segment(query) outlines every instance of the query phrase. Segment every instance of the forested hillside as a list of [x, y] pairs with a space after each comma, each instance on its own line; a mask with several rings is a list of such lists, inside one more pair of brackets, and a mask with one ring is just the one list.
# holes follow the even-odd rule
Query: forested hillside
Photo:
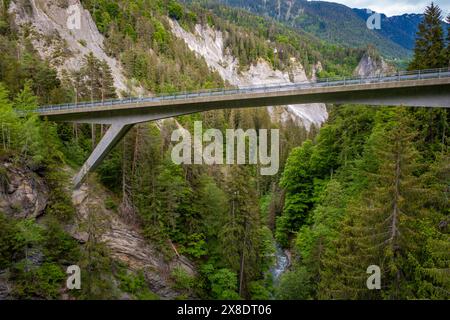
[[[31, 111], [39, 104], [106, 99], [117, 96], [110, 67], [93, 54], [84, 56], [78, 70], [56, 70], [51, 66], [55, 61], [43, 61], [33, 46], [34, 32], [16, 25], [13, 17], [7, 13], [7, 3], [2, 4], [2, 55], [1, 71], [3, 86], [2, 114], [3, 174], [4, 188], [19, 198], [20, 194], [11, 184], [17, 171], [23, 168], [31, 181], [42, 179], [49, 188], [36, 196], [46, 204], [43, 212], [38, 211], [39, 221], [23, 213], [25, 203], [8, 196], [4, 196], [2, 223], [7, 232], [2, 234], [2, 282], [8, 288], [7, 297], [24, 298], [61, 298], [59, 291], [63, 284], [65, 265], [76, 264], [91, 271], [84, 274], [83, 283], [88, 283], [74, 298], [116, 298], [125, 295], [144, 299], [158, 297], [148, 289], [161, 287], [148, 275], [149, 269], [136, 270], [113, 259], [111, 249], [102, 241], [104, 230], [110, 228], [102, 219], [98, 206], [104, 206], [141, 232], [145, 239], [168, 260], [189, 258], [196, 264], [196, 275], [188, 273], [182, 268], [175, 268], [169, 275], [168, 290], [175, 290], [180, 297], [221, 298], [270, 298], [272, 289], [269, 269], [273, 264], [274, 242], [270, 228], [274, 223], [274, 216], [261, 215], [260, 198], [270, 190], [277, 190], [277, 177], [263, 178], [256, 174], [257, 166], [234, 167], [178, 166], [171, 162], [170, 132], [180, 124], [191, 130], [194, 120], [203, 120], [204, 126], [224, 130], [228, 128], [280, 128], [282, 132], [282, 164], [291, 148], [313, 134], [291, 122], [282, 124], [272, 123], [267, 110], [223, 111], [179, 118], [175, 122], [155, 123], [136, 127], [104, 162], [87, 187], [102, 192], [93, 181], [98, 180], [112, 192], [103, 204], [96, 203], [87, 209], [88, 219], [80, 217], [80, 208], [70, 200], [69, 173], [80, 166], [105, 132], [105, 126], [42, 123]], [[88, 2], [83, 3], [92, 13], [100, 31], [106, 35], [105, 51], [120, 62], [128, 78], [152, 93], [220, 87], [226, 84], [189, 50], [185, 44], [171, 34], [167, 18], [175, 18], [190, 28], [189, 19], [197, 20], [196, 15], [175, 2], [97, 2], [94, 7]], [[222, 22], [230, 35], [230, 48], [236, 45], [231, 39], [237, 33], [243, 38], [252, 37], [263, 48], [258, 52], [263, 59], [277, 44], [269, 45], [249, 29]], [[274, 56], [274, 66], [288, 63], [289, 55]], [[219, 24], [222, 18], [205, 12], [204, 20]], [[30, 117], [20, 118], [14, 110], [29, 109]], [[255, 46], [245, 47], [241, 50], [254, 50]], [[72, 232], [79, 225], [80, 231]]]
[[[231, 86], [181, 39], [172, 33], [170, 18], [189, 32], [201, 25], [223, 32], [226, 53], [237, 59], [242, 73], [263, 59], [276, 71], [290, 72], [296, 62], [310, 76], [351, 76], [362, 57], [379, 56], [368, 49], [327, 43], [313, 35], [268, 18], [216, 3], [145, 0], [118, 1], [86, 0], [80, 1], [104, 38], [102, 48], [111, 60], [100, 59], [95, 51], [82, 55], [77, 69], [63, 69], [60, 61], [81, 52], [54, 51], [50, 58], [37, 44], [41, 37], [29, 23], [18, 25], [16, 16], [8, 10], [13, 3], [33, 18], [33, 8], [47, 8], [41, 0], [2, 0], [0, 13], [0, 299], [334, 299], [449, 298], [448, 166], [448, 112], [443, 109], [400, 108], [378, 108], [367, 106], [328, 106], [330, 116], [326, 126], [307, 129], [291, 119], [277, 122], [266, 108], [214, 111], [135, 126], [88, 179], [80, 190], [73, 190], [70, 181], [105, 133], [107, 126], [48, 122], [32, 112], [41, 104], [100, 100], [133, 95], [138, 91], [146, 95]], [[194, 121], [203, 121], [203, 129], [280, 129], [280, 170], [276, 176], [260, 176], [260, 165], [175, 165], [171, 158], [173, 130], [183, 127], [193, 132]], [[432, 8], [416, 46], [417, 53], [411, 67], [425, 68], [447, 66], [450, 51], [443, 32], [429, 40], [439, 12]], [[366, 269], [373, 263], [383, 269], [383, 291], [363, 291], [367, 278]], [[76, 264], [83, 270], [81, 291], [65, 290], [66, 267]], [[278, 279], [273, 271], [279, 251], [290, 257], [288, 270]], [[126, 80], [126, 91], [114, 86], [116, 75], [110, 61], [116, 61]], [[48, 44], [64, 42], [59, 35], [45, 35]], [[77, 0], [52, 3], [63, 9]], [[79, 40], [80, 47], [89, 48], [89, 44]]]
[[[361, 106], [339, 106], [331, 112], [329, 123], [322, 128], [316, 139], [304, 142], [302, 147], [293, 149], [280, 182], [286, 193], [283, 214], [277, 219], [276, 238], [285, 246], [292, 246], [297, 254], [292, 270], [283, 276], [278, 294], [283, 299], [311, 298], [316, 299], [449, 299], [449, 269], [450, 265], [449, 246], [449, 142], [448, 137], [449, 115], [447, 109], [395, 108], [377, 108]], [[449, 66], [449, 43], [445, 41], [441, 23], [442, 15], [438, 6], [430, 5], [420, 26], [415, 48], [416, 54], [410, 65], [411, 69], [425, 69]], [[372, 265], [380, 266], [382, 276], [381, 290], [366, 290], [366, 269]]]
[[[400, 108], [376, 108], [360, 106], [340, 107], [332, 111], [330, 122], [322, 130], [314, 142], [308, 141], [291, 153], [280, 183], [287, 190], [283, 214], [277, 221], [276, 237], [283, 245], [289, 245], [291, 239], [297, 255], [293, 269], [282, 277], [279, 297], [284, 299], [313, 298], [353, 299], [444, 298], [448, 298], [448, 200], [449, 159], [447, 136], [448, 117], [445, 111], [408, 110]], [[382, 266], [383, 290], [374, 293], [365, 289], [366, 269], [371, 265]], [[432, 127], [423, 128], [423, 119], [439, 125]]]
[[[378, 32], [378, 30], [368, 30], [366, 23], [366, 19], [361, 19], [359, 13], [344, 5], [332, 2], [324, 1], [288, 0], [216, 0], [217, 2], [236, 7], [242, 8], [261, 15], [270, 17], [283, 24], [294, 28], [299, 32], [307, 32], [329, 43], [337, 44], [352, 47], [364, 47], [370, 44], [374, 45], [383, 55], [391, 59], [402, 59], [406, 58], [411, 54], [411, 50], [396, 42], [397, 38], [392, 39], [384, 33], [388, 31], [383, 28], [383, 32]], [[386, 23], [387, 28], [391, 27], [391, 23]], [[399, 32], [397, 28], [395, 32]], [[212, 1], [205, 1], [209, 3]]]

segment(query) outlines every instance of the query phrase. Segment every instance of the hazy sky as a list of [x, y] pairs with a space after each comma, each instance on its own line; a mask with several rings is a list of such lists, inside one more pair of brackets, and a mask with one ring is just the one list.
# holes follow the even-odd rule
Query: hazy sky
[[[424, 9], [427, 5], [431, 3], [431, 0], [327, 0], [325, 1], [341, 3], [353, 8], [369, 8], [377, 12], [386, 14], [388, 16], [396, 15], [400, 15], [406, 13], [423, 13]], [[434, 0], [435, 3], [439, 5], [445, 15], [450, 14], [450, 0]]]

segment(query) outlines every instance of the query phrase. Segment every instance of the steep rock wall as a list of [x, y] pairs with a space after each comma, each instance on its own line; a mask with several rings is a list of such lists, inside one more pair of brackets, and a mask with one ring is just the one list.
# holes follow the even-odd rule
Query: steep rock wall
[[16, 219], [36, 218], [42, 215], [47, 205], [49, 191], [44, 181], [36, 173], [25, 167], [18, 166], [8, 161], [6, 161], [1, 164], [0, 181], [1, 179], [0, 190], [0, 211]]

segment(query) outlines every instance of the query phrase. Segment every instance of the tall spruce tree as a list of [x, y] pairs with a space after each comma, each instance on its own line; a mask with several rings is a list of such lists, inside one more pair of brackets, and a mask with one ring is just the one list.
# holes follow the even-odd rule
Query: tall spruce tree
[[424, 20], [419, 25], [414, 53], [414, 58], [409, 67], [410, 70], [428, 69], [435, 68], [440, 68], [446, 66], [444, 32], [441, 24], [442, 22], [442, 12], [440, 8], [432, 2], [426, 9], [424, 15]]
[[258, 205], [256, 201], [257, 197], [255, 190], [255, 181], [252, 179], [249, 168], [237, 165], [230, 167], [226, 177], [226, 186], [229, 196], [229, 214], [224, 218], [222, 230], [219, 235], [219, 240], [221, 244], [221, 251], [225, 264], [238, 275], [238, 285], [240, 297], [249, 298], [249, 284], [259, 276], [258, 272], [259, 261], [258, 252], [260, 252], [260, 239], [258, 233], [260, 226], [260, 222], [258, 209]]
[[447, 39], [447, 44], [446, 55], [448, 66], [449, 68], [450, 66], [450, 14], [449, 14], [446, 19], [447, 24], [448, 22]]
[[277, 218], [276, 225], [276, 237], [278, 242], [283, 246], [288, 246], [289, 239], [306, 221], [308, 217], [308, 213], [311, 209], [313, 205], [313, 177], [311, 173], [311, 156], [313, 152], [313, 145], [312, 141], [308, 140], [303, 143], [302, 147], [294, 148], [287, 161], [286, 166], [279, 184], [286, 190], [285, 201], [282, 215]]
[[116, 92], [116, 90], [114, 84], [114, 79], [110, 68], [108, 64], [104, 59], [103, 61], [101, 61], [99, 66], [100, 70], [100, 84], [101, 100], [103, 101], [106, 99], [115, 98], [117, 97]]

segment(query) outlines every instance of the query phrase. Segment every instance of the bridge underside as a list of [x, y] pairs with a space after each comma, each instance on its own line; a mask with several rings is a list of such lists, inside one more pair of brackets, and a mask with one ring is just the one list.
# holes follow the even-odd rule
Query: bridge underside
[[46, 116], [52, 121], [60, 121], [82, 123], [106, 124], [111, 126], [92, 153], [73, 181], [76, 188], [80, 186], [89, 172], [95, 170], [109, 152], [135, 124], [217, 109], [263, 107], [278, 105], [304, 104], [313, 103], [346, 104], [358, 104], [378, 106], [438, 107], [450, 108], [450, 83], [443, 83], [439, 85], [399, 87], [364, 90], [348, 90], [344, 91], [336, 90], [329, 92], [307, 92], [309, 90], [272, 93], [267, 93], [263, 96], [256, 94], [244, 94], [234, 98], [229, 98], [225, 101], [222, 97], [211, 97], [203, 100], [197, 99], [193, 102], [188, 99], [180, 101], [167, 101], [163, 104], [131, 103], [112, 108], [94, 108], [73, 112], [57, 113]]

